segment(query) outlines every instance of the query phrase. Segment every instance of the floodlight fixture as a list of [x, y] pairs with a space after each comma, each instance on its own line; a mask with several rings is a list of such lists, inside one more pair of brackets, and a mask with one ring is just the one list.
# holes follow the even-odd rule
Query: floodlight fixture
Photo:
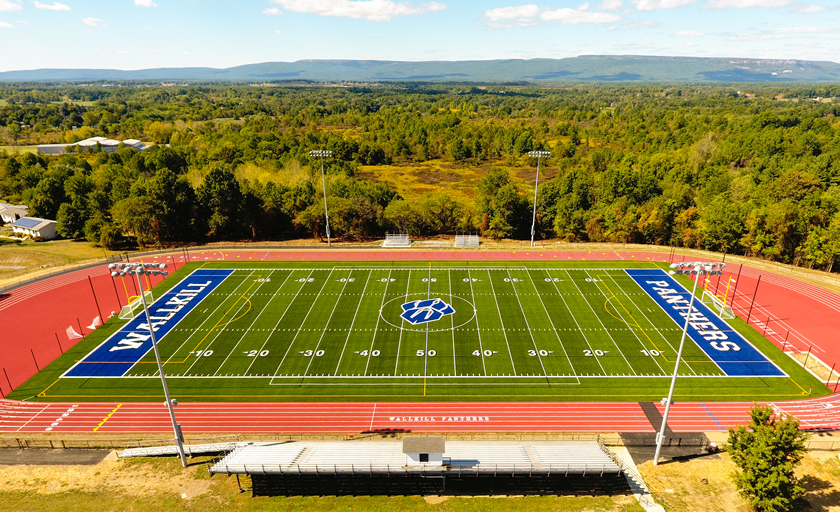
[[325, 218], [325, 230], [328, 242], [328, 246], [331, 246], [330, 230], [329, 223], [327, 201], [327, 193], [325, 184], [324, 165], [324, 158], [328, 158], [332, 156], [332, 150], [311, 150], [308, 155], [313, 158], [319, 158], [321, 162], [321, 169], [322, 185], [324, 196]]
[[130, 263], [108, 264], [112, 277], [131, 275], [136, 275], [140, 293], [140, 297], [148, 326], [153, 349], [160, 375], [166, 400], [165, 404], [168, 408], [175, 436], [175, 442], [178, 454], [184, 468], [188, 466], [183, 445], [183, 434], [180, 426], [175, 419], [174, 407], [178, 402], [170, 396], [153, 326], [145, 298], [141, 275], [168, 275], [167, 271], [161, 269], [166, 268], [166, 264], [134, 262]]
[[531, 151], [526, 154], [532, 158], [537, 158], [537, 169], [535, 183], [535, 189], [531, 235], [531, 246], [534, 246], [535, 228], [537, 201], [538, 185], [539, 181], [540, 161], [543, 158], [547, 158], [551, 155], [550, 151]]
[[653, 461], [654, 465], [658, 464], [661, 448], [664, 440], [668, 417], [673, 401], [673, 396], [680, 363], [687, 335], [687, 331], [694, 307], [696, 296], [697, 285], [700, 280], [699, 275], [721, 275], [726, 263], [720, 262], [682, 262], [670, 264], [669, 275], [697, 275], [698, 278], [694, 280], [694, 284], [685, 320], [669, 391], [667, 398], [663, 398], [661, 402], [665, 407], [660, 430], [656, 437], [656, 448]]

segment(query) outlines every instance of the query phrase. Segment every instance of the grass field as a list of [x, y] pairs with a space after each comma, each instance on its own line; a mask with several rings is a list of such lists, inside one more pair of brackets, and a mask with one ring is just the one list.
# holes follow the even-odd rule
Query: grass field
[[[189, 265], [154, 290], [161, 304], [212, 272], [226, 272], [215, 288], [176, 316], [159, 324], [160, 351], [173, 394], [184, 400], [494, 400], [517, 399], [604, 400], [657, 400], [666, 394], [683, 328], [628, 273], [627, 268], [658, 268], [647, 262], [581, 262], [562, 265], [509, 262], [409, 263], [376, 262], [235, 264], [222, 262]], [[150, 341], [132, 360], [133, 343], [113, 341], [127, 334], [137, 341], [147, 329], [114, 318], [16, 391], [11, 397], [56, 400], [143, 400], [158, 395], [160, 383]], [[683, 399], [770, 399], [801, 398], [812, 385], [812, 397], [829, 391], [741, 320], [713, 320], [734, 337], [738, 333], [768, 359], [779, 376], [762, 373], [735, 376], [700, 343], [687, 339], [677, 396]], [[102, 360], [119, 354], [122, 360]]]

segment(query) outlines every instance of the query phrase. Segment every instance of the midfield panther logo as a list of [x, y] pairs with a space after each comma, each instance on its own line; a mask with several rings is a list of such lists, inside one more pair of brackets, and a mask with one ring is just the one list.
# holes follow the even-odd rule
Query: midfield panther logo
[[438, 297], [433, 299], [429, 299], [413, 301], [402, 305], [403, 312], [400, 316], [408, 322], [414, 325], [436, 321], [445, 316], [455, 314], [454, 308]]

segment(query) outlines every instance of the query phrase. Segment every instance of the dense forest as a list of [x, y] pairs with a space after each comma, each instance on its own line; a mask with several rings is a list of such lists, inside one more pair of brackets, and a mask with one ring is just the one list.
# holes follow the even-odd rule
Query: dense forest
[[[840, 86], [722, 85], [718, 86], [584, 85], [547, 87], [395, 84], [377, 86], [263, 85], [142, 86], [128, 83], [109, 87], [102, 85], [21, 84], [0, 86], [0, 188], [0, 200], [28, 204], [32, 216], [57, 219], [59, 235], [113, 248], [130, 242], [145, 246], [209, 240], [277, 239], [324, 236], [324, 211], [319, 160], [309, 158], [309, 150], [326, 149], [327, 197], [333, 237], [359, 240], [395, 231], [427, 235], [472, 231], [493, 238], [529, 238], [536, 162], [526, 155], [530, 150], [551, 150], [551, 157], [543, 162], [537, 205], [537, 238], [646, 243], [691, 247], [741, 254], [830, 270], [840, 253]], [[100, 151], [45, 157], [25, 151], [26, 145], [77, 141], [95, 135], [158, 144], [144, 153], [127, 148], [107, 154]], [[396, 171], [415, 168], [446, 170], [450, 179], [411, 191]], [[456, 193], [453, 183], [468, 183], [467, 193]]]

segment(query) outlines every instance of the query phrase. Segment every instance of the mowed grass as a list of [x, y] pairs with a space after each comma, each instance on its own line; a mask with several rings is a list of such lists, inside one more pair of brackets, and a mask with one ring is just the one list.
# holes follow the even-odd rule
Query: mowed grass
[[44, 242], [22, 241], [3, 237], [0, 241], [0, 267], [25, 267], [23, 268], [0, 268], [0, 286], [14, 283], [21, 279], [29, 278], [41, 274], [46, 274], [62, 266], [94, 260], [104, 260], [107, 256], [115, 254], [100, 247], [94, 247], [85, 241], [57, 240]]
[[[204, 268], [235, 268], [234, 272], [171, 331], [159, 345], [171, 386], [183, 399], [212, 400], [234, 396], [246, 400], [358, 400], [417, 399], [421, 400], [474, 399], [659, 400], [667, 391], [682, 330], [622, 269], [654, 265], [640, 262], [546, 264], [494, 262], [419, 264], [415, 263], [233, 264], [215, 261]], [[682, 399], [779, 399], [800, 397], [812, 385], [812, 396], [829, 390], [738, 319], [731, 324], [791, 377], [727, 377], [693, 341], [685, 345], [678, 396]], [[147, 399], [157, 396], [159, 385], [153, 353], [149, 353], [122, 378], [72, 379], [57, 377], [124, 324], [112, 320], [22, 387], [13, 396], [52, 399]], [[456, 311], [430, 323], [412, 325], [400, 318], [405, 303], [429, 298], [442, 299]], [[170, 278], [160, 286], [169, 288], [178, 281]], [[196, 266], [178, 272], [182, 277]]]

